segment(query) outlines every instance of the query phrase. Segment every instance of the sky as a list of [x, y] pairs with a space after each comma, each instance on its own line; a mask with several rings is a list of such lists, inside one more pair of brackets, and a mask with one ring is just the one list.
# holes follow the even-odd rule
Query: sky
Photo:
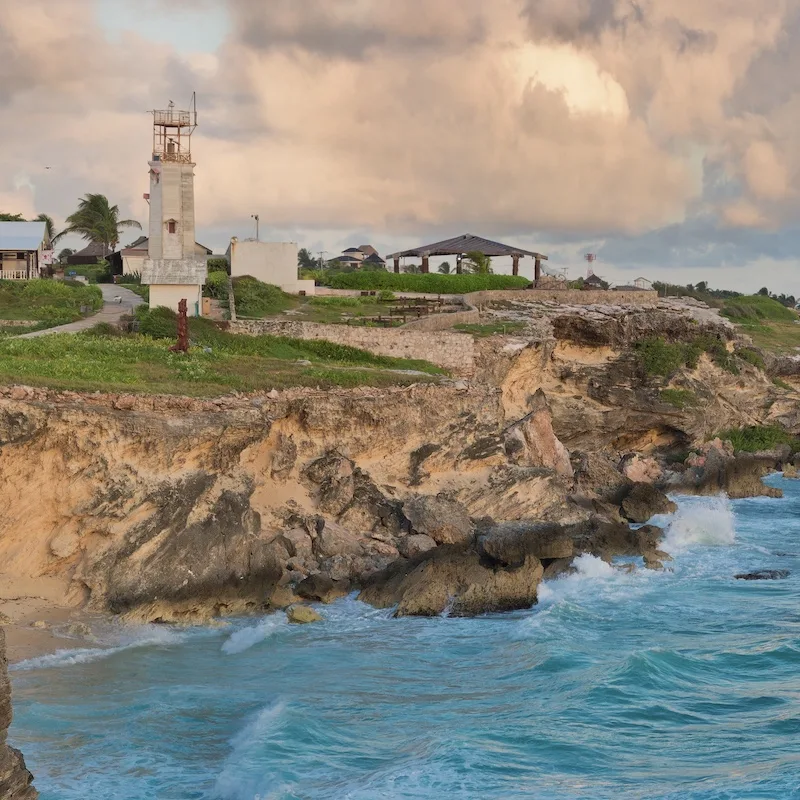
[[231, 237], [254, 235], [253, 213], [260, 215], [262, 240], [289, 241], [332, 256], [348, 246], [371, 243], [383, 254], [468, 232], [549, 254], [551, 267], [575, 277], [586, 273], [585, 253], [597, 254], [594, 272], [617, 284], [642, 277], [750, 291], [760, 288], [800, 295], [799, 261], [800, 0], [284, 0], [0, 0], [0, 103], [4, 120], [0, 164], [0, 211], [51, 214], [60, 225], [86, 192], [102, 192], [127, 216], [145, 222], [151, 123], [146, 112], [172, 101], [184, 108], [196, 90], [200, 123], [194, 138], [198, 241], [223, 253]]

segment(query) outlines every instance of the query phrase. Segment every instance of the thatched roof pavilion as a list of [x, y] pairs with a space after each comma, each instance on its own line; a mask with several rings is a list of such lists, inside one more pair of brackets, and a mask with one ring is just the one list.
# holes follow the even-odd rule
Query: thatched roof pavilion
[[541, 270], [541, 261], [549, 259], [546, 255], [495, 241], [471, 234], [465, 234], [453, 238], [391, 254], [386, 258], [394, 260], [394, 273], [400, 273], [400, 259], [404, 257], [420, 257], [422, 261], [422, 273], [429, 273], [429, 257], [434, 256], [457, 256], [456, 272], [460, 274], [462, 270], [462, 257], [471, 252], [478, 252], [490, 257], [512, 257], [513, 275], [519, 275], [519, 260], [527, 256], [535, 259], [534, 280], [539, 281]]

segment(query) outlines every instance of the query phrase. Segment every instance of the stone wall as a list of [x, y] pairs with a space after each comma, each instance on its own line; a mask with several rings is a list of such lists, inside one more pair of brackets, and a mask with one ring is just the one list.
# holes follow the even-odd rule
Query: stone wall
[[402, 329], [406, 331], [426, 331], [430, 332], [447, 330], [459, 324], [475, 324], [480, 323], [480, 312], [475, 309], [465, 311], [448, 313], [434, 314], [411, 321], [402, 326]]
[[[450, 332], [436, 332], [340, 325], [329, 325], [309, 322], [270, 320], [243, 320], [230, 323], [229, 330], [233, 333], [252, 335], [276, 335], [311, 340], [325, 340], [362, 349], [377, 355], [401, 358], [426, 360], [461, 376], [473, 375], [475, 348], [472, 335]], [[459, 314], [443, 314], [438, 316], [450, 318]], [[451, 320], [447, 327], [457, 323]]]
[[632, 291], [578, 290], [561, 290], [531, 289], [529, 290], [497, 290], [478, 292], [464, 295], [464, 300], [469, 306], [477, 307], [495, 302], [512, 301], [525, 301], [532, 302], [551, 301], [568, 305], [636, 305], [653, 306], [659, 301], [658, 293], [653, 290]]
[[5, 634], [0, 626], [0, 797], [4, 800], [34, 800], [39, 796], [32, 784], [32, 775], [26, 768], [22, 753], [6, 744], [7, 731], [11, 723], [12, 716], [11, 701], [11, 688], [7, 670], [7, 663], [5, 651]]

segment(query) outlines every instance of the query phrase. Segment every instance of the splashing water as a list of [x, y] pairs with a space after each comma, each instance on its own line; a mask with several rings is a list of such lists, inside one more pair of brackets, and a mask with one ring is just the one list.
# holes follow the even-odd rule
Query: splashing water
[[[81, 800], [87, 796], [169, 800], [373, 800], [377, 798], [535, 798], [539, 800], [773, 800], [799, 796], [800, 774], [797, 674], [800, 667], [800, 545], [800, 485], [773, 477], [787, 492], [783, 500], [680, 499], [663, 548], [674, 554], [673, 572], [626, 571], [586, 555], [575, 560], [576, 572], [540, 587], [540, 604], [530, 611], [477, 618], [398, 619], [348, 598], [323, 609], [324, 622], [290, 627], [279, 617], [235, 622], [229, 630], [177, 632], [174, 639], [131, 646], [123, 640], [96, 660], [41, 660], [13, 673], [16, 707], [12, 743], [23, 748], [44, 800]], [[787, 581], [737, 582], [736, 572], [773, 568], [790, 569]]]

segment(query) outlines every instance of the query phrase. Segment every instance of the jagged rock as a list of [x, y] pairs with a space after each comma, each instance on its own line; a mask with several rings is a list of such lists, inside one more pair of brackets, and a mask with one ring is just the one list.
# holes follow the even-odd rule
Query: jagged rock
[[734, 575], [735, 579], [749, 581], [775, 580], [779, 580], [788, 578], [790, 574], [789, 570], [778, 569], [780, 570], [764, 570], [753, 572]]
[[481, 530], [477, 542], [478, 553], [493, 562], [508, 567], [519, 567], [529, 555], [542, 560], [571, 559], [574, 554], [574, 547], [572, 538], [561, 525], [550, 523], [519, 522], [498, 524], [486, 530]]
[[398, 544], [399, 554], [406, 558], [413, 558], [422, 553], [435, 548], [437, 545], [436, 541], [429, 536], [424, 534], [414, 534], [401, 538]]
[[553, 580], [565, 575], [573, 574], [577, 571], [573, 566], [573, 558], [562, 558], [543, 563], [544, 569], [543, 580], [548, 581]]
[[313, 543], [311, 537], [305, 529], [297, 528], [282, 533], [280, 538], [287, 544], [287, 548], [290, 556], [303, 559], [311, 557], [313, 553]]
[[542, 579], [543, 569], [540, 561], [532, 556], [527, 557], [523, 565], [515, 569], [489, 568], [483, 565], [477, 552], [444, 545], [428, 552], [414, 560], [398, 562], [369, 580], [359, 596], [363, 601], [382, 608], [397, 606], [395, 616], [435, 616], [447, 611], [453, 616], [472, 616], [484, 613], [528, 608], [536, 602], [538, 585]]
[[662, 468], [654, 458], [646, 457], [637, 454], [633, 454], [623, 459], [621, 466], [621, 471], [624, 476], [635, 483], [642, 483], [651, 484], [661, 479], [663, 472]]
[[73, 555], [78, 551], [80, 542], [79, 537], [73, 533], [69, 532], [63, 532], [56, 535], [50, 542], [50, 548], [51, 552], [56, 558], [65, 559]]
[[0, 797], [4, 800], [35, 800], [39, 795], [32, 785], [33, 777], [26, 767], [22, 754], [17, 750], [7, 745], [7, 732], [12, 720], [11, 687], [7, 671], [7, 662], [5, 650], [5, 632], [0, 627]]
[[411, 498], [403, 504], [403, 511], [416, 533], [429, 535], [437, 544], [457, 544], [466, 545], [471, 541], [474, 534], [474, 527], [464, 507], [460, 504], [441, 495], [435, 497], [418, 495]]
[[283, 610], [296, 603], [301, 599], [287, 586], [278, 586], [271, 593], [268, 600], [268, 605], [270, 608]]
[[658, 558], [654, 552], [644, 552], [643, 557], [644, 563], [646, 568], [651, 570], [660, 571], [664, 571], [664, 563]]
[[75, 623], [71, 623], [66, 629], [67, 635], [80, 638], [85, 638], [91, 635], [91, 630], [90, 626], [84, 623], [79, 622]]
[[542, 467], [554, 470], [557, 474], [570, 478], [574, 475], [569, 453], [566, 448], [556, 436], [553, 430], [552, 414], [545, 393], [539, 388], [528, 404], [532, 410], [519, 421], [508, 427], [504, 433], [504, 447], [506, 455], [512, 462], [523, 466]]
[[287, 618], [290, 623], [297, 624], [307, 624], [320, 621], [324, 618], [313, 609], [305, 605], [294, 605], [289, 607], [286, 611]]
[[361, 537], [336, 523], [325, 521], [324, 527], [320, 531], [314, 544], [314, 548], [317, 555], [323, 558], [342, 555], [360, 555], [364, 552]]
[[30, 623], [30, 627], [37, 629], [44, 630], [50, 628], [47, 622], [43, 620], [37, 620]]
[[794, 465], [790, 463], [785, 463], [783, 470], [783, 478], [795, 480], [800, 479], [800, 472], [798, 472], [798, 468]]
[[663, 530], [655, 526], [647, 525], [635, 530], [624, 524], [616, 524], [604, 522], [596, 522], [590, 530], [578, 533], [574, 538], [575, 553], [589, 553], [609, 562], [616, 556], [638, 556], [656, 551], [663, 535]]
[[319, 573], [308, 577], [298, 584], [296, 591], [297, 595], [305, 599], [318, 601], [328, 604], [347, 595], [350, 588], [348, 582], [335, 580], [325, 574]]
[[7, 625], [12, 624], [12, 620], [9, 616], [2, 612], [0, 612], [0, 625]]
[[645, 523], [655, 515], [674, 513], [679, 507], [661, 491], [649, 483], [636, 483], [622, 502], [622, 508], [625, 515], [630, 521], [637, 523]]
[[733, 457], [713, 446], [707, 452], [704, 463], [686, 470], [678, 475], [674, 475], [668, 483], [668, 488], [682, 493], [705, 495], [714, 495], [724, 492], [732, 499], [762, 496], [778, 498], [783, 496], [782, 490], [764, 485], [762, 478], [777, 467], [775, 460], [758, 458], [751, 454], [740, 453]]

